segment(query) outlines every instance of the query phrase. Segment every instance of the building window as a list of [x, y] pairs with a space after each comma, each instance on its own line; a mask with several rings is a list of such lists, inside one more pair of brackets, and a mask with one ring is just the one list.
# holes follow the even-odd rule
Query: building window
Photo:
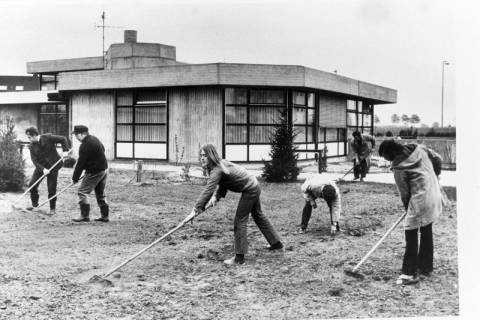
[[8, 87], [7, 85], [0, 85], [0, 91], [5, 91], [9, 88]]
[[347, 138], [352, 140], [352, 133], [356, 131], [367, 134], [373, 134], [372, 130], [373, 116], [373, 104], [369, 103], [366, 101], [360, 101], [348, 100], [348, 105], [350, 106], [347, 111]]
[[17, 91], [23, 91], [24, 90], [24, 86], [19, 86], [21, 85], [15, 87], [16, 92]]
[[44, 104], [40, 106], [39, 119], [39, 131], [42, 133], [50, 133], [56, 135], [66, 136], [69, 140], [68, 119], [68, 112], [66, 104]]
[[165, 90], [157, 89], [144, 89], [135, 91], [118, 91], [116, 97], [116, 158], [145, 159], [156, 159], [163, 160], [167, 159], [167, 94]]
[[[299, 151], [313, 150], [316, 148], [315, 141], [315, 94], [312, 92], [308, 92], [292, 91], [292, 124], [296, 135], [294, 141]], [[300, 153], [300, 159], [313, 159], [316, 155], [313, 153]]]
[[280, 111], [286, 108], [286, 102], [285, 91], [281, 90], [236, 88], [225, 88], [225, 158], [235, 161], [260, 161], [263, 159], [268, 160], [270, 149], [270, 137], [275, 128], [275, 124], [279, 121]]

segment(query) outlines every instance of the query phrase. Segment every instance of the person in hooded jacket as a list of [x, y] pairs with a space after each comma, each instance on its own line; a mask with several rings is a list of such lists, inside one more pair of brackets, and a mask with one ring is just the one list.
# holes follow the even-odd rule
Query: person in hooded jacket
[[[441, 174], [441, 157], [433, 151], [420, 144], [403, 144], [390, 138], [381, 143], [379, 149], [379, 155], [392, 162], [392, 169], [394, 173], [394, 178], [400, 194], [401, 200], [407, 213], [404, 223], [406, 246], [402, 267], [402, 273], [397, 280], [397, 284], [412, 284], [418, 282], [418, 273], [423, 276], [429, 276], [433, 270], [433, 257], [434, 251], [432, 226], [442, 211], [443, 196], [437, 175]], [[418, 241], [418, 231], [420, 231], [420, 241]]]
[[339, 223], [341, 210], [341, 197], [339, 189], [334, 181], [327, 179], [322, 174], [317, 174], [310, 177], [302, 184], [301, 189], [305, 200], [305, 204], [302, 213], [301, 228], [300, 232], [305, 233], [312, 213], [312, 208], [317, 208], [316, 199], [324, 199], [328, 206], [330, 215], [331, 225], [330, 231], [332, 235], [339, 231], [340, 231]]

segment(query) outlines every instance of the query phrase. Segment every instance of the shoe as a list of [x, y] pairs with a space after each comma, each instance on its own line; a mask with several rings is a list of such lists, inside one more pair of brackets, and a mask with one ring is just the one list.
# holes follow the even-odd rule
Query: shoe
[[282, 242], [279, 241], [273, 244], [266, 248], [271, 251], [278, 250], [282, 250], [282, 252], [284, 247], [282, 243]]
[[360, 178], [360, 182], [364, 182], [364, 178], [362, 178], [364, 177]]
[[354, 177], [353, 180], [354, 181], [359, 179], [359, 177]]
[[421, 277], [429, 277], [431, 276], [433, 271], [431, 270], [419, 270], [419, 273]]
[[55, 215], [56, 213], [56, 209], [50, 209], [49, 215]]
[[335, 223], [331, 225], [331, 226], [330, 234], [332, 235], [334, 235], [338, 232], [336, 231], [340, 231], [340, 229], [338, 223]]
[[105, 222], [109, 222], [109, 219], [108, 218], [100, 217], [101, 218], [94, 219], [94, 221]]
[[306, 229], [307, 228], [300, 228], [298, 231], [299, 234], [305, 234], [307, 232]]
[[229, 265], [233, 265], [237, 264], [241, 265], [245, 263], [245, 262], [244, 258], [239, 258], [236, 256], [233, 257], [229, 259], [223, 260], [224, 264]]
[[32, 211], [38, 207], [36, 206], [28, 206], [24, 209], [31, 211]]
[[71, 220], [74, 222], [88, 222], [91, 220], [87, 217], [79, 217], [81, 218], [73, 219]]
[[417, 276], [401, 274], [397, 279], [396, 282], [397, 285], [409, 285], [413, 284], [418, 283], [419, 280]]

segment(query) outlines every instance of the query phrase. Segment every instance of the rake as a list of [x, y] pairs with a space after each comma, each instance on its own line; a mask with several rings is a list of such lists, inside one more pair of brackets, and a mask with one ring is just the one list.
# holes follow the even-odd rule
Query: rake
[[[193, 219], [201, 213], [187, 216], [182, 222], [161, 237], [157, 239], [153, 242], [127, 259], [104, 274], [100, 276], [101, 275], [95, 275], [88, 280], [89, 283], [97, 283], [102, 284], [106, 286], [113, 286], [113, 282], [107, 279], [106, 278], [142, 254], [173, 233], [182, 227], [187, 223], [193, 220]], [[206, 206], [205, 210], [209, 208], [210, 206]]]
[[[16, 204], [17, 203], [33, 188], [40, 182], [41, 182], [43, 178], [47, 176], [47, 174], [43, 174], [40, 178], [35, 181], [26, 191], [13, 202], [12, 207], [12, 208], [17, 210], [21, 210], [22, 208], [17, 207]], [[49, 168], [49, 171], [56, 167], [62, 160], [63, 162], [63, 157], [62, 157]]]
[[[57, 197], [77, 183], [72, 182], [71, 183], [61, 190], [54, 195], [38, 205], [34, 210], [31, 211], [36, 212], [38, 212], [42, 214], [50, 216], [52, 214], [48, 214], [38, 210], [40, 208], [51, 200]], [[79, 179], [79, 181], [83, 179], [84, 177], [85, 176], [81, 176]]]
[[405, 217], [407, 215], [407, 211], [405, 211], [405, 213], [400, 216], [396, 222], [390, 228], [371, 249], [361, 260], [353, 269], [348, 269], [344, 270], [344, 273], [349, 276], [359, 279], [363, 280], [365, 276], [357, 271], [359, 268], [368, 258], [378, 247], [385, 239], [397, 226]]

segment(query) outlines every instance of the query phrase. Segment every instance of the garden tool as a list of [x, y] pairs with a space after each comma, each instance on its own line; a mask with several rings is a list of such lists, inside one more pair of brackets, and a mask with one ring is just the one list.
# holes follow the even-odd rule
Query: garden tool
[[[15, 206], [15, 204], [19, 201], [33, 188], [40, 182], [41, 182], [43, 178], [47, 176], [47, 174], [43, 174], [39, 179], [35, 181], [35, 183], [30, 186], [21, 196], [16, 199], [12, 205], [12, 208], [15, 209], [20, 210], [21, 208]], [[63, 157], [61, 157], [58, 161], [49, 168], [49, 171], [56, 167], [62, 160], [63, 162]]]
[[358, 270], [358, 269], [368, 258], [378, 247], [385, 239], [397, 226], [405, 217], [407, 215], [407, 211], [404, 212], [399, 218], [381, 238], [371, 249], [361, 260], [353, 269], [348, 269], [344, 270], [345, 274], [361, 280], [364, 279], [364, 275], [356, 271]]
[[[40, 208], [51, 200], [58, 196], [76, 184], [77, 183], [72, 182], [71, 183], [51, 197], [46, 200], [38, 205], [38, 206], [31, 211], [36, 212], [38, 212], [47, 215], [51, 215], [38, 210]], [[82, 180], [84, 177], [85, 176], [81, 176], [78, 180]]]
[[337, 178], [336, 180], [340, 182], [340, 181], [344, 181], [344, 178], [355, 168], [353, 167], [345, 173], [341, 178]]
[[[155, 245], [179, 229], [199, 215], [201, 213], [196, 213], [193, 209], [192, 212], [180, 223], [175, 227], [161, 237], [157, 239], [146, 247], [141, 250], [130, 257], [101, 276], [95, 275], [89, 279], [88, 283], [97, 283], [102, 284], [106, 286], [113, 286], [112, 282], [106, 278], [119, 269], [130, 262]], [[211, 206], [206, 206], [205, 210], [209, 208]]]

